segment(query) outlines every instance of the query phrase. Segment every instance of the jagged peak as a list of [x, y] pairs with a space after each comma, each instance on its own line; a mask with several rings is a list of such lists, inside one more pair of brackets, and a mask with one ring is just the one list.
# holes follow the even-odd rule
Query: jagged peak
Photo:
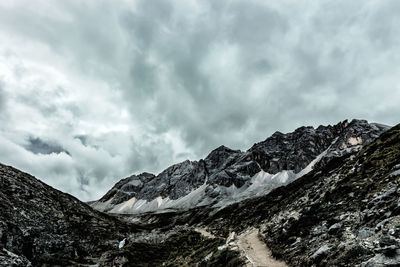
[[280, 136], [285, 134], [279, 131], [275, 131], [272, 135], [273, 136]]
[[217, 149], [212, 150], [206, 158], [207, 158], [211, 155], [217, 153], [223, 152], [234, 153], [239, 153], [242, 151], [238, 150], [234, 150], [224, 145], [222, 145], [216, 148]]
[[139, 176], [154, 176], [154, 174], [152, 173], [147, 172], [143, 172], [138, 175]]

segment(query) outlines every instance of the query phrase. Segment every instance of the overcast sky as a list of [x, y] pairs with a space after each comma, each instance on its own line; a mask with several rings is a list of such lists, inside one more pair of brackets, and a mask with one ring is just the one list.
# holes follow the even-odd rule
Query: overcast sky
[[400, 0], [309, 1], [201, 0], [74, 1], [8, 0], [0, 2], [0, 161], [31, 173], [52, 186], [86, 200], [98, 199], [118, 180], [131, 174], [145, 171], [157, 173], [172, 164], [186, 159], [197, 160], [206, 156], [209, 151], [222, 144], [232, 148], [244, 150], [278, 130], [288, 132], [302, 125], [334, 124], [345, 119], [360, 118], [392, 125], [400, 123]]

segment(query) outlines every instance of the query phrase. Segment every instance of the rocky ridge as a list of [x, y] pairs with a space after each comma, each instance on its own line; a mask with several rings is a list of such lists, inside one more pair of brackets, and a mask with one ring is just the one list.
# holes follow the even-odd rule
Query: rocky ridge
[[214, 150], [204, 159], [197, 161], [185, 161], [174, 165], [157, 175], [147, 174], [133, 175], [120, 181], [104, 196], [99, 200], [90, 204], [96, 209], [113, 213], [140, 213], [152, 211], [188, 209], [206, 205], [222, 206], [251, 197], [265, 194], [277, 187], [294, 181], [314, 168], [315, 164], [323, 166], [333, 158], [360, 151], [361, 147], [370, 143], [390, 127], [361, 120], [354, 120], [350, 122], [344, 121], [333, 126], [301, 127], [290, 133], [285, 134], [277, 132], [262, 142], [255, 144], [247, 151], [234, 150], [221, 146]]

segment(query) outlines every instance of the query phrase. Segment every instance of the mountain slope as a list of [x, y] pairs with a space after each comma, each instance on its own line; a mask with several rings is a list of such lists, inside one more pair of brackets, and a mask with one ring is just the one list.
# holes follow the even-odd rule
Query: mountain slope
[[158, 175], [146, 174], [134, 175], [120, 181], [104, 196], [99, 200], [91, 204], [95, 209], [112, 213], [125, 213], [132, 214], [152, 211], [181, 210], [204, 206], [214, 206], [219, 207], [251, 197], [265, 194], [275, 188], [295, 180], [312, 170], [315, 164], [322, 166], [334, 158], [359, 151], [362, 146], [370, 143], [389, 127], [377, 124], [370, 124], [366, 121], [360, 120], [354, 120], [350, 122], [344, 121], [333, 126], [305, 127], [298, 128], [292, 133], [284, 134], [277, 132], [262, 142], [256, 144], [247, 151], [243, 152], [222, 146], [212, 151], [206, 158], [199, 161], [185, 161], [170, 167]]
[[226, 249], [209, 257], [206, 264], [204, 258], [224, 243], [223, 239], [210, 240], [203, 238], [191, 228], [179, 227], [156, 233], [157, 229], [143, 225], [137, 225], [97, 211], [86, 204], [67, 194], [61, 192], [43, 183], [30, 175], [8, 166], [0, 164], [0, 266], [94, 266], [157, 266], [162, 265], [166, 266], [189, 265], [204, 263], [203, 265], [212, 264], [216, 266], [223, 266], [230, 261], [234, 266], [241, 262], [236, 253]]
[[114, 218], [96, 211], [73, 197], [54, 189], [29, 175], [7, 166], [0, 164], [0, 228], [1, 246], [3, 250], [17, 254], [24, 260], [30, 261], [34, 264], [46, 263], [72, 263], [76, 260], [83, 263], [91, 261], [86, 257], [100, 257], [101, 251], [116, 248], [120, 239], [128, 232], [132, 230], [130, 226]]
[[266, 196], [243, 201], [211, 213], [212, 215], [199, 220], [204, 225], [208, 226], [214, 234], [227, 235], [233, 231], [240, 232], [251, 227], [260, 227], [263, 238], [276, 257], [283, 259], [292, 266], [310, 266], [315, 264], [321, 266], [400, 266], [400, 124], [385, 133], [374, 142], [363, 149], [356, 155], [350, 155], [335, 159], [322, 168], [317, 169], [288, 185], [276, 189]]

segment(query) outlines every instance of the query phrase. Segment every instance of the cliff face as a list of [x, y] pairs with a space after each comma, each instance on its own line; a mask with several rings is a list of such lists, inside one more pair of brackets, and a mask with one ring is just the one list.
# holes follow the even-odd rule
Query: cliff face
[[295, 180], [313, 169], [315, 164], [324, 165], [333, 158], [358, 151], [361, 147], [370, 143], [389, 127], [377, 124], [370, 124], [366, 121], [354, 120], [350, 122], [345, 121], [333, 126], [305, 127], [301, 127], [291, 133], [284, 134], [277, 132], [262, 142], [255, 144], [246, 152], [230, 149], [224, 146], [219, 147], [211, 152], [206, 158], [199, 161], [187, 161], [171, 166], [157, 176], [150, 174], [133, 175], [120, 181], [104, 196], [98, 201], [91, 204], [96, 209], [113, 213], [137, 213], [166, 210], [182, 210], [202, 206], [222, 206], [251, 197], [264, 194], [277, 187], [286, 184]]

